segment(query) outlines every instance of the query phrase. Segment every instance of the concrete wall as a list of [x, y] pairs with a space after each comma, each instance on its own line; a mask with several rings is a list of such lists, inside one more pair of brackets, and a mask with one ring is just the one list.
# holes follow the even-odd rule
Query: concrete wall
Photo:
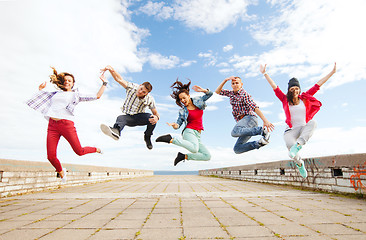
[[339, 155], [304, 159], [306, 168], [308, 172], [308, 177], [304, 180], [300, 175], [294, 162], [289, 160], [257, 164], [238, 166], [203, 170], [199, 170], [199, 175], [208, 176], [213, 176], [258, 182], [278, 184], [285, 184], [323, 190], [331, 192], [356, 193], [366, 194], [366, 154], [353, 154], [351, 155]]
[[146, 170], [141, 170], [121, 168], [114, 168], [91, 166], [85, 165], [63, 164], [63, 165], [68, 171], [66, 184], [61, 184], [61, 181], [51, 164], [47, 162], [39, 162], [12, 160], [0, 159], [0, 197], [12, 196], [13, 195], [56, 188], [60, 187], [61, 185], [72, 186], [105, 181], [146, 176], [152, 176], [154, 171]]

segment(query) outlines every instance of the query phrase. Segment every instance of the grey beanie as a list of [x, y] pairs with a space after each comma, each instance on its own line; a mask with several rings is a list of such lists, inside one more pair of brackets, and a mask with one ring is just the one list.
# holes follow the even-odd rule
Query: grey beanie
[[300, 84], [298, 80], [298, 79], [293, 77], [293, 78], [290, 79], [288, 83], [288, 91], [291, 87], [295, 86], [299, 87], [301, 90], [300, 85]]

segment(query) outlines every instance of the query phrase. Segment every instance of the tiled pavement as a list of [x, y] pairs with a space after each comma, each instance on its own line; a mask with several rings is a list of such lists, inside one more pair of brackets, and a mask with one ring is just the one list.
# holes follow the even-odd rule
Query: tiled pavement
[[169, 239], [236, 239], [265, 240], [280, 239], [299, 240], [308, 239], [315, 240], [319, 239], [366, 240], [366, 201], [324, 194], [296, 190], [287, 187], [197, 176], [154, 176], [73, 187], [65, 187], [57, 190], [0, 199], [0, 240], [55, 239], [69, 240], [76, 239], [106, 240], [113, 239], [151, 239], [156, 240]]

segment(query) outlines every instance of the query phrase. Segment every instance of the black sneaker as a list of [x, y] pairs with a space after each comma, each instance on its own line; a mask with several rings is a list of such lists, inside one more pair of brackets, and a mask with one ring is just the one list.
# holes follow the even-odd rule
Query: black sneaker
[[148, 149], [151, 150], [153, 147], [151, 141], [151, 135], [144, 135], [144, 140]]
[[176, 166], [179, 162], [184, 161], [185, 161], [185, 154], [183, 154], [180, 152], [178, 152], [177, 156], [174, 162], [174, 166]]
[[154, 141], [159, 142], [163, 142], [170, 143], [170, 142], [172, 138], [173, 137], [169, 134], [165, 134], [167, 135], [163, 135], [159, 137]]
[[100, 127], [103, 133], [115, 140], [119, 140], [120, 134], [118, 129], [110, 127], [104, 124], [101, 124]]

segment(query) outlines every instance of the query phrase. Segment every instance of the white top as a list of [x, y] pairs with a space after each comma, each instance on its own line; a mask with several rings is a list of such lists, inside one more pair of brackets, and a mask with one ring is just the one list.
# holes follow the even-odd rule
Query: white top
[[306, 124], [306, 109], [304, 104], [302, 100], [299, 101], [301, 102], [297, 105], [289, 105], [289, 109], [291, 116], [292, 129], [293, 128], [294, 128], [307, 125]]
[[71, 103], [74, 97], [75, 93], [76, 92], [59, 91], [51, 98], [51, 102], [50, 107], [45, 115], [47, 117], [62, 119], [70, 120], [73, 121], [74, 117], [72, 113], [71, 112], [67, 110], [67, 106]]

